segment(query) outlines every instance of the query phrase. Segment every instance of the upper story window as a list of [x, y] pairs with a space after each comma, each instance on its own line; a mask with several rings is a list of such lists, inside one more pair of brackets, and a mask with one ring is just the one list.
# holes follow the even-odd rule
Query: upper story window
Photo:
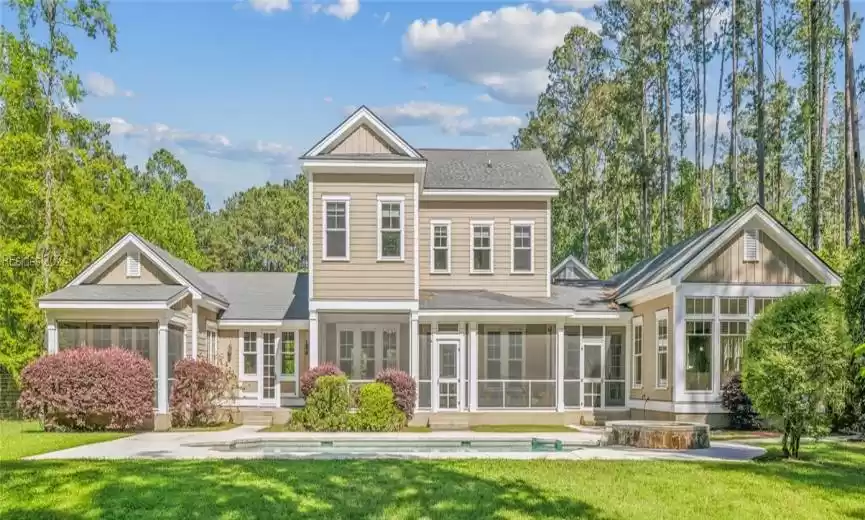
[[450, 273], [450, 256], [451, 226], [449, 221], [433, 221], [431, 224], [431, 272], [436, 273]]
[[404, 199], [401, 197], [379, 197], [378, 201], [379, 225], [379, 251], [378, 260], [404, 260], [404, 244], [403, 221]]
[[713, 315], [713, 305], [714, 299], [711, 297], [695, 297], [693, 298], [686, 298], [685, 304], [686, 315]]
[[471, 273], [493, 273], [493, 233], [494, 227], [491, 222], [471, 222], [472, 232], [471, 254], [472, 258]]
[[512, 273], [533, 273], [533, 223], [529, 222], [514, 222], [512, 225]]
[[126, 276], [132, 278], [137, 278], [141, 276], [140, 252], [133, 252], [127, 253], [126, 258]]
[[349, 260], [349, 218], [350, 200], [346, 197], [323, 197], [324, 209], [324, 227], [323, 260]]
[[729, 298], [723, 297], [719, 299], [720, 313], [722, 315], [748, 315], [748, 298], [743, 297], [741, 298]]

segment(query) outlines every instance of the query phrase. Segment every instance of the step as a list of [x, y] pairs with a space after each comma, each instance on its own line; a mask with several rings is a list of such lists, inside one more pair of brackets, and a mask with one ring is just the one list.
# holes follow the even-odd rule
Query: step
[[431, 415], [428, 421], [430, 429], [434, 431], [453, 431], [468, 430], [470, 425], [468, 416], [464, 414], [459, 414], [455, 415], [449, 415], [443, 416]]

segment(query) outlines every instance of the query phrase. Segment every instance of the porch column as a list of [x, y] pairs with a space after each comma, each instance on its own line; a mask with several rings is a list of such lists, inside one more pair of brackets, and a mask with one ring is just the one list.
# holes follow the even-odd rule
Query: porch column
[[[415, 384], [419, 386], [419, 330], [418, 314], [416, 312], [412, 312], [410, 318], [410, 376], [414, 379]], [[417, 409], [419, 405], [419, 390], [415, 397], [415, 409]]]
[[565, 348], [565, 330], [563, 321], [556, 324], [556, 353], [555, 357], [556, 361], [556, 411], [563, 412], [565, 408], [564, 391], [565, 359], [564, 360]]
[[198, 307], [198, 303], [194, 298], [192, 302], [191, 341], [191, 359], [197, 359], [198, 344], [199, 338]]
[[319, 366], [318, 343], [318, 332], [319, 332], [317, 311], [310, 311], [309, 322], [309, 369]]
[[437, 341], [437, 322], [433, 321], [431, 324], [431, 366], [431, 412], [438, 412], [439, 408], [439, 355]]
[[159, 321], [157, 344], [157, 410], [159, 414], [168, 414], [169, 393], [168, 384], [168, 355], [167, 351], [168, 335], [168, 326], [167, 321]]
[[468, 323], [469, 331], [469, 353], [468, 357], [469, 369], [469, 410], [473, 412], [477, 410], [478, 406], [478, 354], [477, 325], [476, 321]]
[[59, 350], [59, 345], [58, 330], [57, 325], [55, 321], [52, 320], [47, 323], [46, 328], [46, 335], [47, 345], [46, 345], [48, 354], [56, 354]]

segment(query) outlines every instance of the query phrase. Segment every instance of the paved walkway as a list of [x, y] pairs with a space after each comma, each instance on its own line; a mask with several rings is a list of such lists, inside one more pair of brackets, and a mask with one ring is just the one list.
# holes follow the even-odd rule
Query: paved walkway
[[[33, 456], [28, 459], [228, 459], [287, 458], [304, 459], [327, 458], [386, 458], [419, 459], [481, 458], [585, 460], [590, 459], [623, 460], [719, 460], [748, 461], [766, 452], [763, 448], [741, 444], [714, 442], [712, 448], [703, 450], [671, 451], [599, 446], [601, 436], [595, 433], [576, 432], [548, 433], [479, 433], [475, 432], [387, 433], [274, 433], [260, 432], [257, 426], [242, 426], [235, 429], [215, 432], [186, 432], [144, 433], [121, 439]], [[527, 441], [532, 438], [561, 440], [566, 446], [566, 451], [557, 452], [487, 451], [471, 452], [437, 451], [433, 448], [415, 452], [387, 451], [387, 443], [394, 441]], [[351, 452], [332, 453], [304, 451], [291, 452], [288, 447], [262, 449], [253, 447], [240, 450], [227, 449], [233, 442], [250, 443], [258, 440], [281, 441], [331, 441], [374, 440], [385, 445], [373, 452], [368, 448]]]

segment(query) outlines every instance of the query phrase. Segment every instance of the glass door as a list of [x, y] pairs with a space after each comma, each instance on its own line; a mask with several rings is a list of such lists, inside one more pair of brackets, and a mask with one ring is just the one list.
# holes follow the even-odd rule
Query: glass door
[[459, 410], [460, 406], [459, 362], [460, 358], [460, 345], [458, 341], [438, 341], [435, 355], [438, 362], [437, 380], [438, 398], [438, 410], [451, 411]]
[[[297, 345], [297, 331], [281, 331], [281, 338], [278, 353], [279, 381], [289, 383], [287, 392], [281, 392], [282, 396], [298, 396]], [[281, 390], [286, 390], [284, 385]]]
[[276, 403], [278, 390], [278, 377], [276, 361], [277, 345], [276, 332], [264, 332], [262, 335], [263, 342], [262, 357], [262, 366], [260, 386], [261, 386], [261, 400], [268, 403]]
[[602, 377], [603, 355], [603, 343], [583, 343], [581, 355], [582, 355], [583, 385], [582, 408], [602, 408], [602, 390], [603, 384]]

